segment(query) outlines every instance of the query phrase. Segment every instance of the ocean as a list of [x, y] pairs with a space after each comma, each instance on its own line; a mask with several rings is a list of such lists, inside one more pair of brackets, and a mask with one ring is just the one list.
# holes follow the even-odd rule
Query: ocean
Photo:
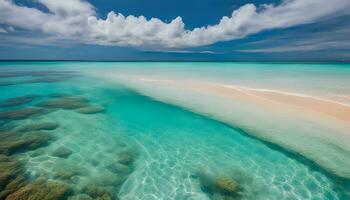
[[[350, 131], [347, 119], [350, 102], [350, 64], [260, 63], [170, 62], [58, 62], [30, 61], [24, 62], [0, 62], [0, 182], [0, 199], [24, 199], [31, 195], [41, 199], [142, 199], [147, 200], [156, 199], [173, 200], [194, 199], [340, 199], [350, 199]], [[318, 109], [318, 105], [329, 105], [333, 112]], [[51, 196], [43, 193], [51, 191]]]

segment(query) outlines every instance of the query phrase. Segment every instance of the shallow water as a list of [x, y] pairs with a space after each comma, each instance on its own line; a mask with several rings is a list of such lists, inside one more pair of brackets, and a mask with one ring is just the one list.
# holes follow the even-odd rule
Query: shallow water
[[[3, 129], [10, 129], [15, 132], [26, 125], [48, 122], [59, 125], [52, 130], [42, 130], [40, 134], [46, 134], [53, 138], [48, 144], [32, 149], [20, 149], [8, 156], [22, 162], [28, 184], [38, 178], [66, 184], [71, 188], [62, 197], [68, 199], [85, 199], [102, 197], [116, 199], [240, 199], [349, 199], [349, 181], [335, 176], [304, 157], [290, 152], [283, 148], [253, 137], [239, 129], [181, 108], [151, 99], [121, 85], [78, 73], [63, 80], [48, 82], [22, 82], [34, 78], [30, 75], [0, 78], [3, 81], [11, 81], [19, 84], [0, 86], [2, 91], [1, 100], [27, 95], [38, 95], [32, 101], [19, 105], [8, 107], [2, 107], [1, 111], [15, 110], [30, 107], [43, 107], [45, 112], [36, 114], [20, 119], [2, 118], [1, 123]], [[233, 195], [220, 191], [208, 189], [203, 180], [207, 178], [215, 180], [219, 177], [226, 177], [235, 181], [239, 187], [239, 191]], [[52, 66], [42, 65], [30, 68], [23, 64], [18, 66], [2, 64], [3, 71], [50, 70]], [[85, 100], [91, 106], [104, 107], [103, 111], [88, 114], [79, 112], [80, 106], [85, 106]], [[56, 108], [48, 107], [46, 102], [62, 98], [66, 101], [63, 108], [62, 104], [55, 104]], [[27, 136], [37, 131], [26, 131]], [[86, 189], [93, 184], [94, 189]], [[78, 99], [84, 98], [83, 103]], [[75, 67], [68, 67], [70, 71]], [[58, 76], [53, 74], [44, 76]], [[54, 70], [60, 70], [57, 66]]]

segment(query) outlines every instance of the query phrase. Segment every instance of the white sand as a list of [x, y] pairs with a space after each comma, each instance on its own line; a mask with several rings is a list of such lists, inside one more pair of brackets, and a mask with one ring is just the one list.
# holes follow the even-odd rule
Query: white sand
[[239, 128], [254, 136], [277, 144], [292, 151], [299, 153], [308, 158], [314, 161], [327, 170], [341, 177], [350, 178], [350, 127], [350, 108], [348, 105], [332, 100], [323, 99], [322, 97], [314, 97], [303, 94], [290, 93], [287, 91], [281, 91], [266, 89], [257, 89], [231, 85], [225, 85], [218, 83], [200, 81], [192, 81], [177, 79], [169, 79], [162, 77], [144, 77], [127, 74], [115, 73], [108, 73], [98, 74], [108, 79], [121, 83], [155, 99], [180, 106], [190, 110], [216, 119]]

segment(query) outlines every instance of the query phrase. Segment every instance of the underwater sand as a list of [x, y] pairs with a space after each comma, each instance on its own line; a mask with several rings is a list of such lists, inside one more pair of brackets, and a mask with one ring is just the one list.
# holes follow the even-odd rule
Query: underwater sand
[[[350, 180], [341, 174], [346, 174], [346, 168], [338, 173], [337, 168], [329, 168], [328, 161], [339, 155], [339, 165], [345, 164], [349, 158], [347, 148], [349, 144], [346, 136], [336, 139], [329, 137], [331, 144], [321, 151], [331, 152], [333, 156], [327, 159], [328, 154], [324, 154], [326, 161], [321, 162], [316, 155], [308, 156], [314, 149], [295, 148], [300, 145], [311, 144], [325, 148], [324, 137], [331, 134], [322, 132], [312, 142], [307, 134], [303, 139], [305, 143], [291, 144], [291, 140], [283, 141], [290, 133], [278, 138], [275, 134], [261, 134], [261, 129], [281, 131], [280, 127], [294, 127], [295, 137], [304, 136], [303, 128], [297, 127], [311, 121], [311, 128], [318, 126], [319, 120], [330, 122], [344, 121], [333, 127], [326, 123], [319, 127], [338, 131], [333, 134], [347, 133], [346, 115], [338, 115], [335, 109], [320, 111], [317, 104], [311, 103], [315, 107], [311, 107], [305, 102], [265, 92], [252, 91], [246, 96], [225, 91], [234, 89], [215, 85], [196, 91], [198, 87], [187, 83], [166, 84], [167, 88], [161, 88], [158, 83], [138, 79], [146, 76], [143, 68], [134, 70], [134, 79], [129, 79], [130, 73], [125, 71], [129, 64], [119, 63], [14, 62], [10, 63], [2, 62], [0, 66], [0, 80], [4, 83], [9, 82], [14, 83], [0, 86], [1, 91], [0, 134], [0, 172], [6, 172], [11, 174], [0, 173], [0, 199], [38, 198], [43, 199], [195, 199], [349, 199]], [[276, 102], [280, 105], [281, 113], [272, 112], [270, 117], [283, 116], [284, 112], [293, 113], [293, 120], [288, 124], [282, 119], [278, 125], [271, 123], [263, 123], [252, 113], [255, 111], [265, 117], [258, 108], [274, 107]], [[228, 108], [233, 117], [228, 120], [215, 114], [212, 110]], [[212, 100], [214, 94], [216, 102], [226, 102], [228, 95], [237, 104], [206, 104], [198, 99]], [[292, 107], [309, 108], [306, 116], [298, 116]], [[252, 94], [274, 101], [271, 105], [251, 96]], [[241, 112], [246, 112], [253, 124], [248, 124]], [[232, 108], [238, 112], [242, 120], [237, 120]], [[152, 74], [158, 78], [170, 79], [161, 74]], [[227, 95], [217, 94], [219, 86]], [[107, 77], [111, 70], [119, 73]], [[146, 67], [150, 64], [134, 63]], [[51, 191], [52, 195], [46, 195], [44, 191]], [[314, 120], [317, 113], [323, 116]], [[184, 93], [182, 84], [187, 86]], [[91, 74], [92, 70], [101, 74]], [[189, 99], [197, 104], [189, 104]], [[15, 141], [16, 145], [8, 145]], [[160, 94], [166, 96], [159, 98]], [[195, 99], [193, 94], [198, 94]]]
[[[242, 64], [232, 63], [229, 69], [229, 63], [216, 64], [209, 67], [207, 63], [200, 63], [204, 67], [200, 67], [198, 63], [184, 63], [171, 67], [149, 66], [150, 72], [143, 67], [129, 66], [129, 68], [122, 66], [104, 71], [91, 70], [90, 75], [102, 77], [131, 88], [143, 94], [164, 102], [173, 104], [226, 123], [239, 128], [251, 135], [278, 145], [296, 153], [301, 154], [337, 176], [348, 179], [350, 178], [350, 141], [348, 115], [349, 117], [349, 100], [343, 97], [349, 96], [350, 73], [348, 65], [336, 64], [270, 64]], [[229, 74], [233, 79], [228, 79]], [[155, 69], [159, 70], [158, 74]]]

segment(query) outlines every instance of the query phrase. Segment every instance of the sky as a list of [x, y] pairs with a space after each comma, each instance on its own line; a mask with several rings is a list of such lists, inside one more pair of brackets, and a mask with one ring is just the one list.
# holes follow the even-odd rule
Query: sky
[[70, 0], [0, 0], [0, 60], [120, 60], [141, 61], [145, 60], [174, 61], [330, 61], [350, 61], [350, 0], [209, 0]]

